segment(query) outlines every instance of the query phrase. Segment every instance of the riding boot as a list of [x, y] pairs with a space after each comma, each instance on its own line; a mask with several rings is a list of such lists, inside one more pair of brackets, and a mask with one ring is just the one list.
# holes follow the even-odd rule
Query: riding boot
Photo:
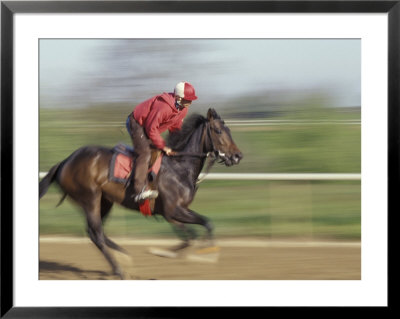
[[135, 202], [139, 202], [139, 203], [147, 199], [153, 199], [158, 197], [158, 191], [149, 189], [146, 189], [146, 185], [139, 194], [135, 194], [130, 197], [134, 197]]
[[130, 196], [130, 198], [134, 198], [135, 202], [141, 202], [147, 199], [152, 199], [158, 197], [158, 191], [156, 190], [147, 189], [147, 186], [145, 185], [140, 192], [135, 191], [135, 186], [134, 188], [135, 182], [134, 177], [134, 173], [132, 172], [129, 176], [125, 184], [125, 189], [127, 190], [132, 184], [132, 192]]

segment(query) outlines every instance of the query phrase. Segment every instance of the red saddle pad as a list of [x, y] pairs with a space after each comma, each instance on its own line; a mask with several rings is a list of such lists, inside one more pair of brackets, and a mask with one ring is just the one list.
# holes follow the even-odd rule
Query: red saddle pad
[[111, 170], [112, 174], [111, 179], [114, 181], [125, 183], [130, 173], [131, 172], [133, 159], [130, 157], [124, 154], [120, 153], [116, 153], [113, 157]]

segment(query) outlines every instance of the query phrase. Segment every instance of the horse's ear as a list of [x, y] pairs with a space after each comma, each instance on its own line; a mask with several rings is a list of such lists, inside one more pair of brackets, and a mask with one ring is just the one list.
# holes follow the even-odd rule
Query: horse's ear
[[209, 120], [217, 118], [218, 116], [217, 111], [216, 113], [215, 109], [211, 108], [209, 108], [207, 115], [207, 119]]

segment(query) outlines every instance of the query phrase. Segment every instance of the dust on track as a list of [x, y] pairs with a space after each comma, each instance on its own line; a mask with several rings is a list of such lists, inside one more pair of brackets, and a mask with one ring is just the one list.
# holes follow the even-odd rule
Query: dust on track
[[[218, 262], [194, 262], [184, 257], [172, 259], [155, 256], [149, 253], [149, 247], [162, 247], [169, 246], [174, 241], [166, 240], [114, 240], [123, 246], [132, 258], [132, 263], [122, 259], [121, 264], [132, 280], [285, 280], [361, 280], [361, 243], [309, 242], [279, 242], [248, 240], [230, 240], [218, 242], [220, 249]], [[39, 263], [39, 280], [117, 280], [103, 256], [91, 242], [85, 239], [71, 239], [41, 238], [40, 242]]]

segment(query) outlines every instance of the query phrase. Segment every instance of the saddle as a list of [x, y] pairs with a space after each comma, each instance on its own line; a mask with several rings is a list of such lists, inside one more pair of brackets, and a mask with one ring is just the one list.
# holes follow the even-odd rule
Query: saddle
[[[137, 155], [133, 147], [125, 144], [119, 144], [114, 146], [112, 150], [113, 154], [111, 159], [109, 173], [109, 180], [117, 183], [126, 184], [129, 180], [133, 170], [132, 169]], [[152, 149], [151, 154], [148, 171], [148, 187], [152, 190], [157, 190], [156, 178], [160, 168], [163, 154], [157, 149]], [[151, 216], [154, 209], [155, 199], [148, 199], [139, 204], [139, 208], [143, 215]]]

